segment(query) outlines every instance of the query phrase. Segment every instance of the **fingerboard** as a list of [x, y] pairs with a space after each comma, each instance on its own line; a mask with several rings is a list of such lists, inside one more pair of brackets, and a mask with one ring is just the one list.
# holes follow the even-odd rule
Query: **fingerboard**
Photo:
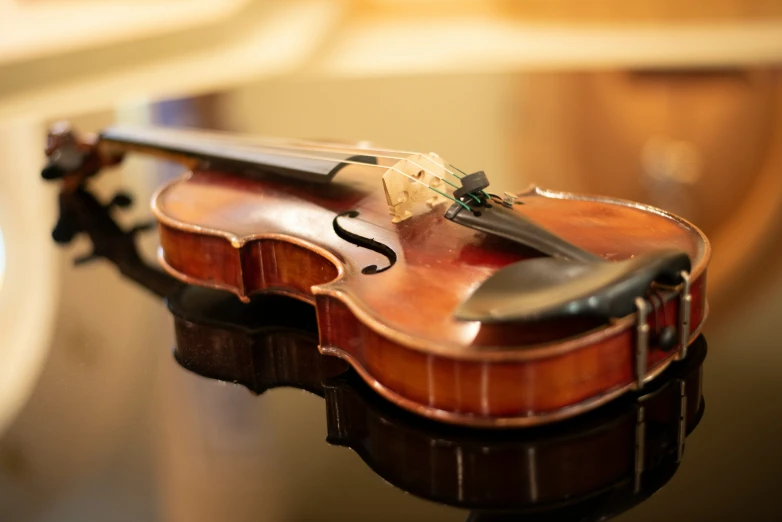
[[115, 126], [102, 131], [99, 137], [99, 144], [124, 150], [138, 150], [146, 153], [172, 157], [204, 167], [226, 170], [248, 177], [262, 177], [270, 174], [314, 183], [328, 183], [341, 168], [351, 163], [378, 164], [375, 156], [361, 154], [357, 151], [323, 150], [317, 147], [307, 146], [302, 142], [277, 140], [264, 142], [262, 139], [232, 134], [197, 130], [156, 127], [141, 127]]

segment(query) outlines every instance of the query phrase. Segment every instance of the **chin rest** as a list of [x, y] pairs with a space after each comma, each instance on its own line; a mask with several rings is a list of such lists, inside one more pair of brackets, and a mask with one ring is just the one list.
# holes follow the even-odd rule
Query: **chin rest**
[[668, 285], [675, 285], [681, 282], [681, 271], [690, 271], [690, 261], [686, 252], [666, 250], [647, 254], [616, 262], [605, 261], [587, 262], [549, 257], [537, 258], [518, 262], [502, 268], [490, 277], [466, 300], [454, 312], [456, 319], [492, 323], [541, 320], [577, 316], [588, 316], [606, 319], [625, 316], [636, 311], [635, 298], [645, 296], [653, 282]]

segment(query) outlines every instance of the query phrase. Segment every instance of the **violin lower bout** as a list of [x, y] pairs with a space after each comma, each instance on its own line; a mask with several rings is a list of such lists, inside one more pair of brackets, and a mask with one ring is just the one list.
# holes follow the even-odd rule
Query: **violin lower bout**
[[[415, 413], [435, 420], [467, 426], [500, 428], [538, 425], [565, 419], [593, 409], [637, 387], [633, 369], [635, 365], [632, 348], [634, 339], [633, 330], [618, 329], [583, 347], [554, 354], [549, 357], [532, 357], [526, 360], [477, 360], [465, 358], [450, 358], [409, 348], [380, 334], [358, 321], [346, 304], [331, 296], [317, 295], [316, 302], [320, 331], [320, 352], [347, 360], [378, 393], [396, 404]], [[678, 351], [665, 352], [657, 348], [648, 352], [645, 382], [653, 379], [678, 357]], [[694, 331], [691, 341], [698, 336]]]

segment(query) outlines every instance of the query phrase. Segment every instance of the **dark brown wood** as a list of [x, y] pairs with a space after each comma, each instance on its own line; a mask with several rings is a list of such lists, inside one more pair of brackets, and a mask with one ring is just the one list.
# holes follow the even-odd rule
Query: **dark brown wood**
[[323, 397], [323, 381], [345, 373], [349, 367], [345, 362], [337, 358], [324, 356], [317, 351], [317, 325], [313, 308], [302, 302], [276, 295], [259, 296], [247, 304], [241, 303], [228, 293], [203, 288], [188, 286], [168, 296], [168, 306], [174, 318], [176, 342], [175, 356], [180, 365], [202, 376], [242, 384], [257, 395], [273, 388], [287, 386], [302, 389]]
[[[634, 314], [604, 324], [582, 318], [551, 323], [491, 325], [455, 320], [453, 310], [482, 282], [503, 265], [541, 255], [525, 247], [460, 226], [444, 217], [446, 205], [392, 224], [381, 182], [382, 169], [353, 164], [345, 166], [329, 185], [273, 177], [251, 179], [222, 171], [198, 169], [159, 190], [151, 205], [159, 224], [162, 264], [169, 273], [187, 283], [231, 291], [246, 302], [256, 292], [290, 295], [315, 305], [320, 329], [320, 351], [347, 360], [373, 389], [396, 404], [424, 416], [452, 423], [494, 427], [531, 425], [565, 418], [598, 406], [635, 387], [636, 318]], [[657, 209], [623, 201], [535, 190], [524, 192], [514, 210], [574, 244], [609, 261], [669, 248], [685, 251], [692, 261], [692, 305], [689, 342], [696, 337], [706, 316], [706, 269], [710, 255], [709, 241], [690, 223]], [[362, 274], [363, 267], [388, 263], [382, 255], [344, 240], [332, 228], [336, 214], [355, 209], [360, 215], [343, 223], [352, 232], [389, 246], [398, 256], [392, 269], [375, 274]], [[666, 290], [667, 301], [648, 318], [651, 331], [679, 323], [678, 289]], [[651, 380], [680, 355], [679, 350], [664, 351], [653, 345], [647, 355], [645, 380]], [[99, 148], [102, 154], [115, 159], [117, 143], [111, 143], [110, 151]]]

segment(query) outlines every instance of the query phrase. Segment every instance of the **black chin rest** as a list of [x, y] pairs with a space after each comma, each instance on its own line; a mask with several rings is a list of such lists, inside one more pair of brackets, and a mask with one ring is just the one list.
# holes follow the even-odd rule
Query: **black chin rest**
[[628, 315], [635, 311], [635, 298], [646, 295], [652, 282], [671, 285], [681, 282], [680, 272], [690, 270], [689, 256], [682, 251], [665, 250], [615, 262], [585, 262], [549, 257], [537, 258], [518, 262], [501, 269], [490, 277], [466, 300], [458, 307], [454, 314], [457, 319], [490, 323], [529, 321], [575, 316], [588, 316], [608, 319]]

